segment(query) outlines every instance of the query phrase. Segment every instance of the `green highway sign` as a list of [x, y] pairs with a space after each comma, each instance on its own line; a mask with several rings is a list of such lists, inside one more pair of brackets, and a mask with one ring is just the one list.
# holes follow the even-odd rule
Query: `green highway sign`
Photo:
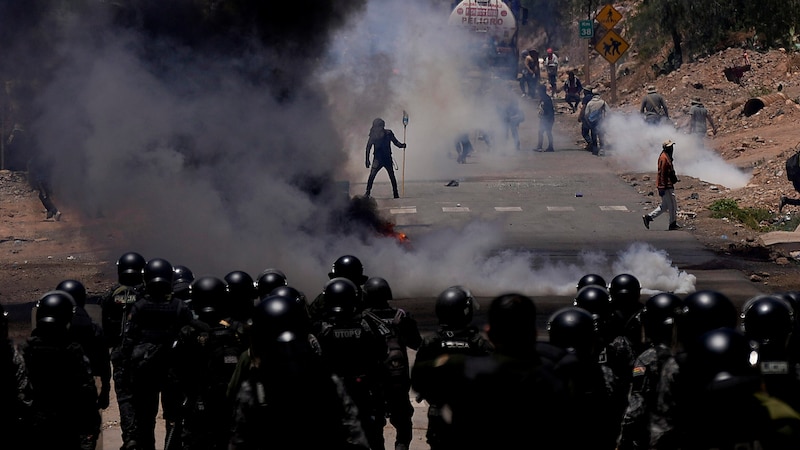
[[593, 21], [589, 20], [580, 20], [579, 23], [579, 34], [580, 38], [588, 39], [592, 38], [594, 34]]

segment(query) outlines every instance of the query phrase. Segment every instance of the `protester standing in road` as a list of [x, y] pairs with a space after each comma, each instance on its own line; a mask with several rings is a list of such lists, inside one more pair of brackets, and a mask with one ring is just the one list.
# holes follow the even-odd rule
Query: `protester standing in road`
[[540, 69], [538, 52], [535, 50], [525, 50], [523, 53], [524, 59], [523, 59], [520, 82], [520, 88], [522, 92], [522, 97], [535, 97], [537, 94], [536, 88], [539, 84], [540, 80]]
[[565, 94], [565, 101], [572, 109], [572, 113], [575, 113], [581, 100], [581, 93], [583, 89], [581, 81], [575, 75], [574, 71], [571, 69], [568, 73], [568, 77], [565, 81], [563, 87]]
[[642, 217], [644, 225], [648, 230], [650, 227], [650, 223], [657, 217], [663, 213], [665, 209], [669, 211], [669, 230], [677, 230], [683, 228], [677, 224], [677, 202], [674, 190], [674, 183], [679, 181], [674, 170], [673, 161], [674, 142], [667, 140], [662, 144], [662, 151], [658, 159], [657, 187], [661, 202], [654, 210]]
[[539, 118], [538, 143], [535, 151], [542, 152], [543, 138], [545, 134], [547, 135], [548, 143], [547, 149], [543, 151], [554, 152], [552, 130], [554, 123], [554, 118], [555, 112], [552, 99], [547, 93], [545, 85], [539, 85], [539, 96], [540, 100], [539, 107]]
[[650, 85], [646, 87], [647, 93], [643, 98], [640, 107], [640, 112], [644, 117], [646, 123], [653, 125], [657, 125], [663, 120], [669, 120], [668, 108], [664, 99], [657, 91], [654, 85]]
[[515, 149], [520, 151], [519, 125], [525, 120], [525, 116], [519, 105], [518, 99], [509, 91], [505, 103], [499, 106], [499, 112], [504, 124], [505, 130], [504, 134], [506, 141], [510, 137], [514, 142]]
[[[369, 138], [366, 147], [366, 154], [365, 165], [367, 169], [371, 168], [366, 188], [365, 197], [370, 196], [375, 177], [380, 169], [384, 168], [387, 172], [392, 185], [394, 199], [399, 197], [392, 157], [391, 144], [403, 149], [406, 149], [406, 144], [398, 141], [391, 129], [385, 129], [385, 121], [380, 118], [375, 118], [369, 133]], [[374, 148], [372, 164], [369, 159], [370, 150]]]
[[586, 105], [592, 98], [592, 89], [584, 86], [580, 103], [578, 107], [579, 108], [577, 121], [581, 124], [581, 135], [585, 143], [585, 150], [592, 151], [591, 137], [590, 128], [586, 119], [585, 112]]

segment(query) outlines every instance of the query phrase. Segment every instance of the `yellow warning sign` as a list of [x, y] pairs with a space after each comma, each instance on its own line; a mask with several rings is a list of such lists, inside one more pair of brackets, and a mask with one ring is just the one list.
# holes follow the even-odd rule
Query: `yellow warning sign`
[[619, 21], [622, 17], [621, 13], [617, 10], [610, 4], [606, 4], [598, 13], [595, 17], [595, 20], [605, 27], [606, 29], [611, 30]]
[[609, 62], [613, 64], [626, 52], [630, 45], [620, 36], [615, 31], [609, 30], [602, 39], [598, 41], [594, 48], [599, 53]]

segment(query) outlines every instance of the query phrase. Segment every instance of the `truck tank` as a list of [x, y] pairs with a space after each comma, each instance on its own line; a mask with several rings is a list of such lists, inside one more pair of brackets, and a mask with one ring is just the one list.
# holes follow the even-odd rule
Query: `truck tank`
[[517, 44], [519, 29], [527, 15], [527, 10], [520, 7], [518, 0], [507, 1], [499, 0], [463, 0], [454, 4], [448, 20], [448, 24], [478, 38], [470, 41], [470, 45], [480, 47], [472, 49], [472, 54], [478, 57], [479, 63], [496, 72], [498, 76], [513, 78], [517, 76], [519, 52]]

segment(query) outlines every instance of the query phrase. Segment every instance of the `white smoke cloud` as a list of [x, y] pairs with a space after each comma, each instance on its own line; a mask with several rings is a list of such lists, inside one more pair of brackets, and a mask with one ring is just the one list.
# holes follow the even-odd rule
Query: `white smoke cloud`
[[628, 114], [621, 112], [612, 112], [607, 118], [605, 125], [606, 134], [613, 148], [609, 156], [613, 162], [628, 171], [649, 172], [655, 171], [657, 158], [661, 151], [663, 142], [669, 139], [675, 142], [674, 153], [674, 164], [678, 176], [687, 175], [732, 189], [736, 189], [746, 186], [752, 175], [724, 160], [714, 149], [705, 145], [704, 140], [700, 137], [677, 131], [671, 124], [648, 125], [638, 113]]

